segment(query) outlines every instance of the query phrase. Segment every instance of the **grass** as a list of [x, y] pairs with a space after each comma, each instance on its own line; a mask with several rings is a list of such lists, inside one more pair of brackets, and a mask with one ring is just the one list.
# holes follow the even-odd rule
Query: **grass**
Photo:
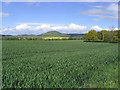
[[80, 40], [73, 40], [43, 41], [39, 41], [17, 40], [11, 41], [13, 40], [3, 40], [2, 54], [3, 76], [3, 88], [22, 88], [20, 87], [27, 88], [78, 88], [117, 88], [118, 86], [118, 56], [117, 58], [118, 52], [118, 47], [117, 43], [112, 43], [92, 42], [84, 42]]

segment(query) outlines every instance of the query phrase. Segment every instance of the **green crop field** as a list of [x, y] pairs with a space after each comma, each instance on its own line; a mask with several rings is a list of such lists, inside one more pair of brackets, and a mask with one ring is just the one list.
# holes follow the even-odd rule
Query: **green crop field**
[[117, 88], [118, 86], [118, 45], [117, 43], [113, 43], [91, 42], [84, 42], [81, 40], [65, 40], [49, 41], [35, 40], [37, 41], [31, 40], [3, 40], [2, 53], [2, 64], [3, 68], [2, 71], [3, 79], [3, 83], [2, 81], [3, 88], [13, 88], [11, 87], [18, 88], [22, 87], [25, 88], [58, 88], [89, 88]]

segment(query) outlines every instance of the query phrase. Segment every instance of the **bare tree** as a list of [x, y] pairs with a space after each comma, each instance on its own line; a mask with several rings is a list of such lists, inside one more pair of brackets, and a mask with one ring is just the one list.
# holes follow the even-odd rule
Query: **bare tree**
[[115, 26], [114, 25], [110, 27], [110, 31], [112, 31], [112, 33], [115, 29]]
[[114, 34], [115, 28], [114, 24], [113, 26], [110, 27], [110, 41], [113, 41]]

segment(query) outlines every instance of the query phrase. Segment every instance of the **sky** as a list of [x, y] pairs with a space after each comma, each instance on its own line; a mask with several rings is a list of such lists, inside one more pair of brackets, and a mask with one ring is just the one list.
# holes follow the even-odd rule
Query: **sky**
[[0, 32], [1, 33], [5, 35], [11, 35], [30, 34], [34, 34], [36, 35], [44, 33], [50, 31], [58, 31], [62, 33], [77, 33], [81, 34], [86, 33], [92, 29], [93, 30], [99, 31], [104, 29], [105, 30], [110, 30], [111, 27], [114, 26], [116, 30], [118, 26], [118, 3], [116, 2], [2, 2], [2, 12], [0, 13], [0, 17], [2, 17], [2, 29]]

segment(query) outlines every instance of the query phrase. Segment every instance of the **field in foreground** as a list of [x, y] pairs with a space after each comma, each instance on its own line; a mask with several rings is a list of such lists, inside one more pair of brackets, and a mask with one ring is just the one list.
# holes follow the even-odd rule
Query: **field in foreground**
[[19, 87], [28, 88], [43, 88], [41, 87], [48, 88], [56, 87], [71, 88], [97, 88], [95, 87], [102, 88], [117, 88], [118, 86], [118, 64], [117, 66], [118, 61], [117, 56], [118, 51], [118, 47], [117, 43], [102, 43], [96, 42], [98, 43], [92, 42], [85, 42], [78, 40], [73, 40], [53, 41], [32, 41], [23, 40], [19, 41], [15, 40], [8, 40], [3, 41], [3, 45], [2, 49], [3, 49], [2, 53], [3, 77], [3, 88], [9, 88], [14, 87], [21, 88]]

